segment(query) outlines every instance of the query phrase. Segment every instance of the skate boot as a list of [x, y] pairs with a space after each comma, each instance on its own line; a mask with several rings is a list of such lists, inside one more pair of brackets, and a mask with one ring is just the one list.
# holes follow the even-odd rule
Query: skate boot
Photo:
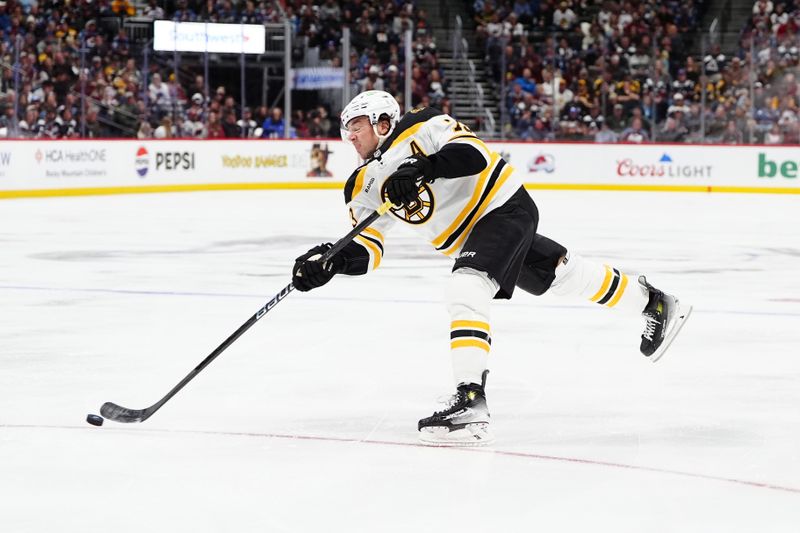
[[655, 288], [647, 282], [645, 276], [638, 277], [639, 285], [649, 292], [649, 300], [642, 313], [645, 320], [645, 329], [641, 337], [640, 351], [653, 362], [657, 361], [664, 353], [673, 341], [692, 311], [692, 306], [682, 306], [678, 299]]
[[459, 385], [456, 392], [449, 400], [445, 409], [436, 412], [431, 416], [420, 420], [418, 426], [420, 434], [419, 441], [424, 444], [434, 446], [480, 446], [490, 444], [495, 440], [489, 428], [490, 416], [486, 402], [485, 387], [487, 371], [483, 373], [481, 385], [472, 383]]

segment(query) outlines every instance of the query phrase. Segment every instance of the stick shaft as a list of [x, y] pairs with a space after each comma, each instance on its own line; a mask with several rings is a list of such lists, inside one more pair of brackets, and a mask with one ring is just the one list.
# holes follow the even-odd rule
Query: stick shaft
[[[176, 394], [234, 342], [295, 289], [291, 283], [285, 287], [244, 323], [202, 361], [157, 403], [143, 410], [132, 410], [108, 402], [101, 408], [101, 412], [106, 418], [122, 422], [141, 422], [147, 419]], [[391, 203], [387, 201], [353, 228], [349, 233], [340, 239], [321, 257], [320, 261], [324, 262], [340, 251], [360, 233], [391, 208]]]

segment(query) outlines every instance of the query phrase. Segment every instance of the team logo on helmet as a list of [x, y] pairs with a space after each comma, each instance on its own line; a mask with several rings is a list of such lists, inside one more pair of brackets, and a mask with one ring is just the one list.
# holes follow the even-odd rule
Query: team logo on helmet
[[[428, 184], [424, 183], [419, 185], [417, 198], [409, 205], [390, 209], [391, 213], [398, 218], [410, 224], [421, 224], [427, 222], [433, 214], [434, 206], [434, 195]], [[384, 183], [381, 193], [382, 200], [387, 202], [388, 198], [386, 192], [386, 184]]]

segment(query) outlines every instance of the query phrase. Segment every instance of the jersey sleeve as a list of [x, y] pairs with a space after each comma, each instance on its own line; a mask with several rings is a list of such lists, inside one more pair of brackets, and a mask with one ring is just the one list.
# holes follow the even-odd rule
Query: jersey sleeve
[[426, 122], [423, 134], [425, 141], [424, 143], [431, 151], [426, 155], [433, 161], [435, 177], [454, 178], [478, 174], [491, 164], [492, 158], [491, 150], [465, 125], [457, 121], [448, 115], [443, 114], [432, 117]]
[[[380, 264], [384, 251], [384, 236], [395, 222], [390, 216], [382, 216], [366, 228], [349, 243], [340, 253], [344, 256], [346, 261], [343, 273], [349, 275], [363, 275], [377, 268]], [[347, 181], [344, 191], [344, 199], [348, 209], [348, 213], [351, 223], [354, 227], [378, 208], [377, 200], [363, 191], [364, 181], [367, 177], [368, 167], [364, 165], [356, 170]]]
[[[363, 275], [379, 267], [383, 256], [385, 236], [395, 221], [390, 216], [382, 216], [356, 236], [342, 252], [346, 260], [344, 274], [351, 275]], [[374, 208], [366, 206], [356, 198], [347, 205], [351, 222], [354, 226], [373, 212]]]

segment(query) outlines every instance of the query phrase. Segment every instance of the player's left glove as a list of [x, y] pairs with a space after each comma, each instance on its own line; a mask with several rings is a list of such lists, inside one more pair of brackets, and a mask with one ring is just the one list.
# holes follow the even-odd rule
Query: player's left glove
[[419, 186], [421, 183], [432, 182], [435, 178], [433, 164], [428, 157], [421, 154], [414, 154], [403, 160], [396, 171], [388, 177], [386, 184], [386, 193], [389, 200], [395, 205], [407, 205], [413, 203], [418, 197]]
[[336, 274], [343, 271], [345, 263], [345, 258], [339, 254], [335, 255], [326, 262], [319, 262], [320, 257], [332, 247], [331, 243], [324, 243], [312, 248], [306, 253], [296, 258], [293, 273], [292, 281], [294, 288], [302, 292], [306, 292], [326, 284]]

